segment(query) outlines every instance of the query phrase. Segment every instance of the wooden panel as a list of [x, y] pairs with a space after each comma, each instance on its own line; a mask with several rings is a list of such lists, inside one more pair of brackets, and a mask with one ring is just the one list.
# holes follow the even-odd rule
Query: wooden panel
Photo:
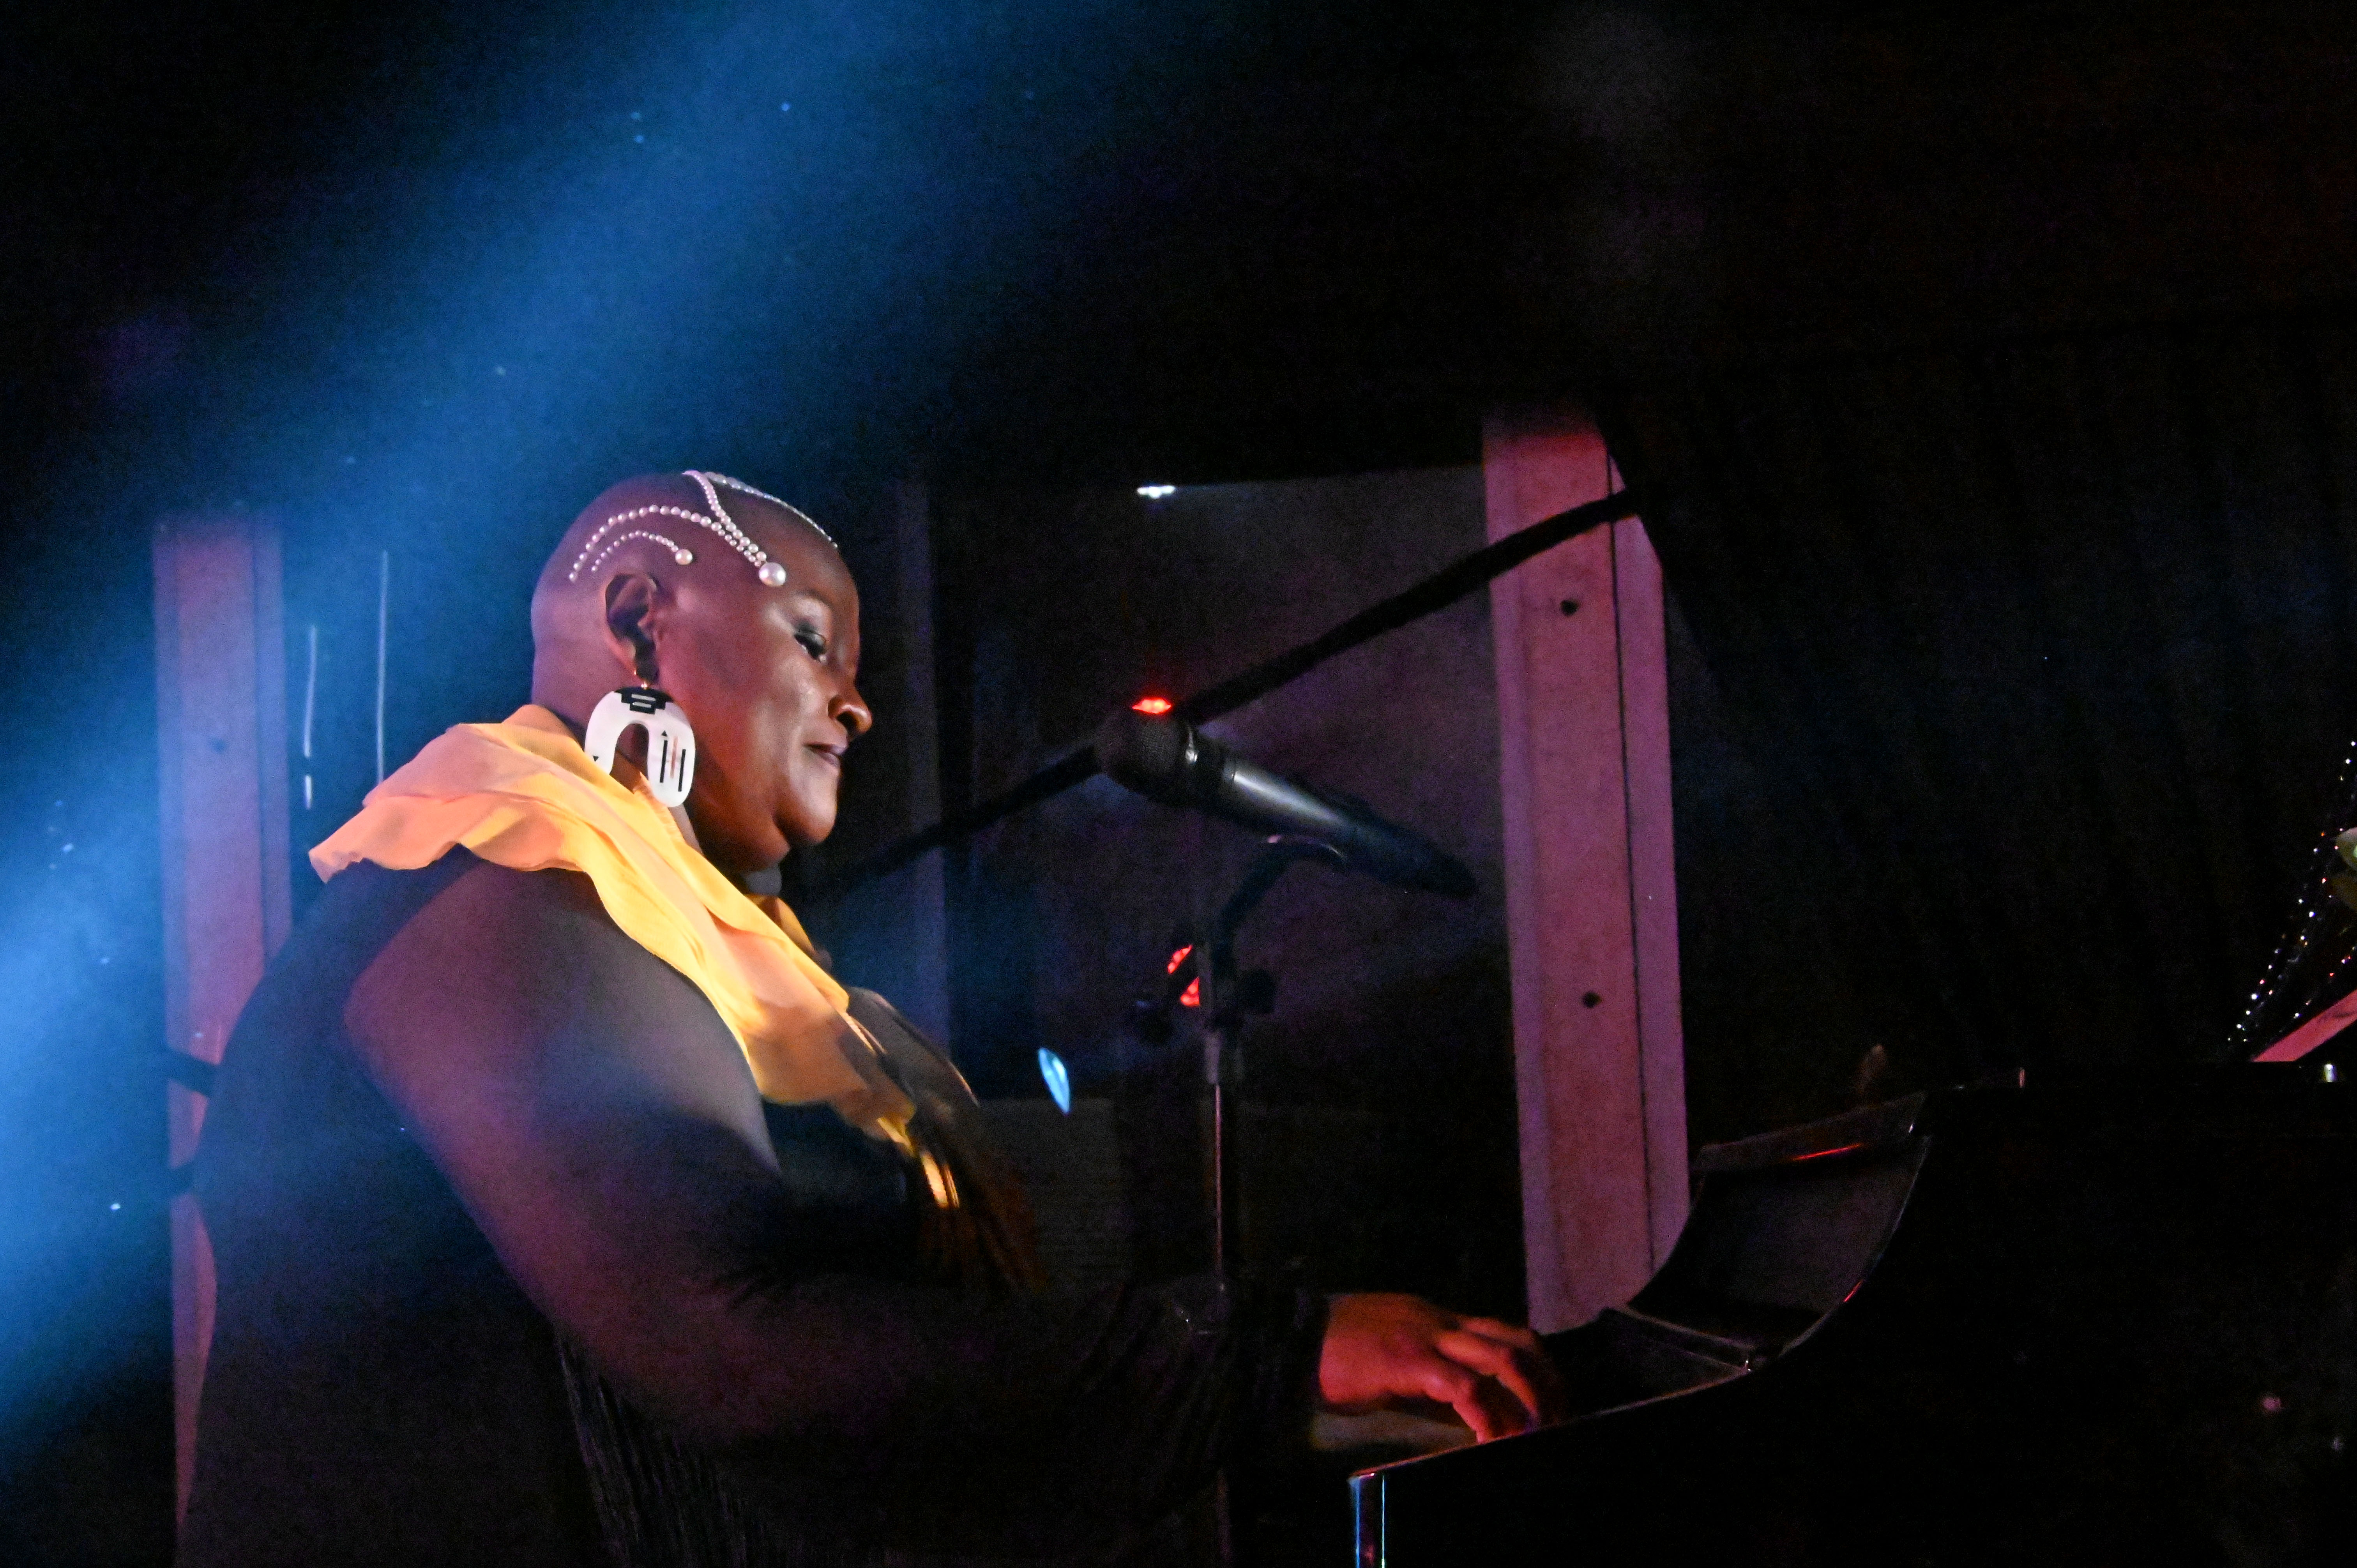
[[[1569, 1326], [1631, 1296], [1658, 1265], [1684, 1221], [1687, 1196], [1663, 612], [1659, 570], [1637, 520], [1575, 538], [1492, 585], [1529, 1309], [1543, 1332]], [[1488, 521], [1492, 539], [1609, 492], [1611, 468], [1600, 437], [1582, 420], [1494, 423], [1484, 444]]]
[[[218, 1064], [231, 1027], [290, 924], [284, 669], [278, 545], [274, 529], [257, 519], [232, 516], [168, 518], [156, 528], [155, 546], [167, 1048]], [[196, 1200], [185, 1191], [173, 1199], [176, 1445], [179, 1507], [185, 1509], [192, 1467], [197, 1403], [214, 1313], [212, 1258]], [[206, 1097], [174, 1082], [167, 1089], [170, 1163], [178, 1171], [195, 1155]]]
[[1664, 602], [1660, 565], [1640, 519], [1630, 519], [1612, 529], [1630, 869], [1630, 906], [1637, 984], [1641, 1074], [1647, 1153], [1651, 1266], [1658, 1267], [1674, 1245], [1686, 1219], [1690, 1197], [1684, 1090]]

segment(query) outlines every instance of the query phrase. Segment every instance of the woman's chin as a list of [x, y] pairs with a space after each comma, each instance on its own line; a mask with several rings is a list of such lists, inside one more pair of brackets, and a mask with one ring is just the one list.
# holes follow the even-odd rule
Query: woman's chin
[[807, 849], [825, 840], [832, 832], [835, 824], [836, 815], [831, 800], [823, 812], [807, 810], [780, 819], [778, 825], [787, 850]]

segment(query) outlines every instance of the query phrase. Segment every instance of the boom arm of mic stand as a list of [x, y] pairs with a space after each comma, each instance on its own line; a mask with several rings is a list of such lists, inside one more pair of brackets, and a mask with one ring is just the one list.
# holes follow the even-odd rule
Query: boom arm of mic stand
[[1254, 859], [1239, 886], [1222, 908], [1210, 933], [1211, 971], [1215, 977], [1207, 983], [1206, 1009], [1211, 1007], [1211, 985], [1223, 988], [1233, 973], [1233, 941], [1238, 929], [1291, 866], [1308, 861], [1322, 861], [1339, 871], [1349, 867], [1347, 858], [1332, 846], [1317, 840], [1281, 838], [1271, 841]]

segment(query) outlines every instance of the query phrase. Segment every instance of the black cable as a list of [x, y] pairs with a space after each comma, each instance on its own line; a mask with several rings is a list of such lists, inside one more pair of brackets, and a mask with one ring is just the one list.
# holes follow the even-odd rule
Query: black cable
[[[1461, 558], [1407, 589], [1361, 612], [1318, 636], [1175, 704], [1171, 715], [1189, 724], [1203, 724], [1240, 708], [1339, 655], [1451, 604], [1536, 554], [1590, 529], [1632, 517], [1641, 510], [1633, 490], [1625, 489], [1535, 522]], [[935, 848], [957, 842], [1091, 778], [1099, 770], [1092, 749], [1084, 746], [1057, 759], [1011, 789], [888, 845], [850, 868], [825, 890], [834, 897], [897, 870]]]

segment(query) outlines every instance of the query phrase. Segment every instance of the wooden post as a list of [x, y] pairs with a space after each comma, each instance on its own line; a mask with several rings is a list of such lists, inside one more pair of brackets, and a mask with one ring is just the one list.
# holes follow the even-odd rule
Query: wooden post
[[264, 521], [234, 516], [167, 518], [156, 527], [155, 544], [167, 1049], [174, 1054], [167, 1092], [169, 1157], [177, 1186], [172, 1206], [176, 1442], [178, 1508], [184, 1515], [192, 1475], [197, 1408], [215, 1309], [212, 1259], [200, 1212], [185, 1182], [203, 1121], [205, 1095], [231, 1028], [291, 923], [280, 553], [274, 530]]
[[[1502, 749], [1501, 779], [1529, 1306], [1533, 1326], [1548, 1332], [1576, 1325], [1633, 1295], [1663, 1261], [1684, 1222], [1688, 1199], [1663, 595], [1658, 564], [1640, 521], [1631, 519], [1543, 553], [1491, 586]], [[1488, 529], [1492, 539], [1609, 492], [1613, 475], [1602, 439], [1584, 418], [1560, 416], [1493, 423], [1484, 436]]]

